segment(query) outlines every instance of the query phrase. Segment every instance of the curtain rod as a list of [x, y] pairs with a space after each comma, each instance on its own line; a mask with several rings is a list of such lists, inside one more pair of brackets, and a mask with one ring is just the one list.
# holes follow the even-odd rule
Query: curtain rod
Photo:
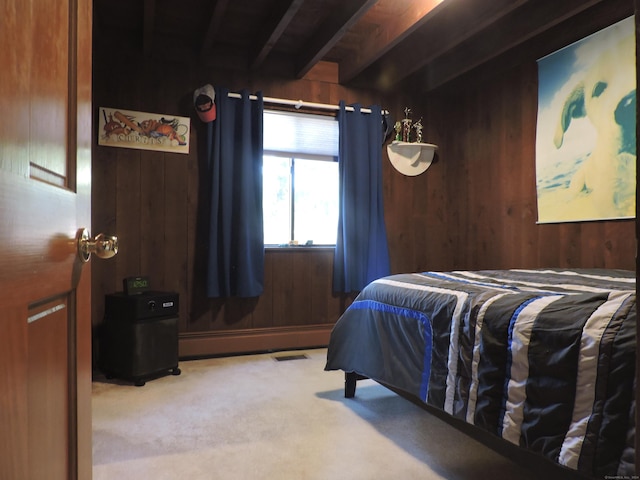
[[[304, 107], [339, 111], [339, 105], [334, 105], [319, 103], [308, 102], [300, 100], [293, 100], [269, 97], [263, 97], [263, 102], [268, 103], [291, 106], [297, 109]], [[228, 92], [228, 97], [233, 98], [242, 98], [239, 93]], [[371, 113], [371, 109], [365, 108], [361, 108], [361, 113]], [[354, 111], [354, 108], [350, 106], [345, 106], [346, 111]], [[255, 100], [259, 97], [255, 95], [249, 95], [250, 100]], [[382, 114], [388, 114], [389, 112], [383, 109]]]

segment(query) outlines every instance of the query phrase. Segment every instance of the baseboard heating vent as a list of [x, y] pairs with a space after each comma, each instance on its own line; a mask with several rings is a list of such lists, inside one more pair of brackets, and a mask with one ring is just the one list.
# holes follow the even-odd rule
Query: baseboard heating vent
[[306, 359], [309, 357], [305, 354], [288, 354], [290, 355], [285, 355], [273, 356], [274, 360], [279, 361], [284, 361], [297, 360]]

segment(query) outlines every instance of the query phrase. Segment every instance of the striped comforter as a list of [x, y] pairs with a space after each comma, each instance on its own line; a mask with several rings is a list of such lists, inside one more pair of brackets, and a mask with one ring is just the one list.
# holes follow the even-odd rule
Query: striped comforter
[[635, 474], [633, 459], [635, 368], [635, 272], [616, 270], [549, 270], [528, 270], [432, 272], [396, 275], [374, 281], [364, 289], [335, 325], [329, 345], [326, 369], [357, 373], [415, 395], [425, 402], [520, 446], [542, 455], [563, 466], [595, 476]]

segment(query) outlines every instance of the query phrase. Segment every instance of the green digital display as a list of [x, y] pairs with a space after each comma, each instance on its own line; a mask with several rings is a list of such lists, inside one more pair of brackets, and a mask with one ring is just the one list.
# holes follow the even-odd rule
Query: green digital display
[[150, 286], [149, 278], [145, 276], [137, 276], [135, 277], [128, 277], [123, 280], [123, 287], [125, 294], [129, 295], [141, 293], [149, 290]]

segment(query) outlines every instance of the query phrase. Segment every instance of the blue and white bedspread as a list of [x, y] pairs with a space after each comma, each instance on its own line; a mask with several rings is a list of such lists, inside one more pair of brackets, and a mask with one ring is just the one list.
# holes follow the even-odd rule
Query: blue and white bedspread
[[326, 369], [357, 373], [417, 396], [424, 402], [566, 467], [600, 478], [607, 475], [633, 475], [635, 471], [633, 454], [636, 335], [635, 271], [569, 269], [526, 270], [433, 272], [394, 275], [374, 281], [364, 289], [334, 326], [328, 350]]

